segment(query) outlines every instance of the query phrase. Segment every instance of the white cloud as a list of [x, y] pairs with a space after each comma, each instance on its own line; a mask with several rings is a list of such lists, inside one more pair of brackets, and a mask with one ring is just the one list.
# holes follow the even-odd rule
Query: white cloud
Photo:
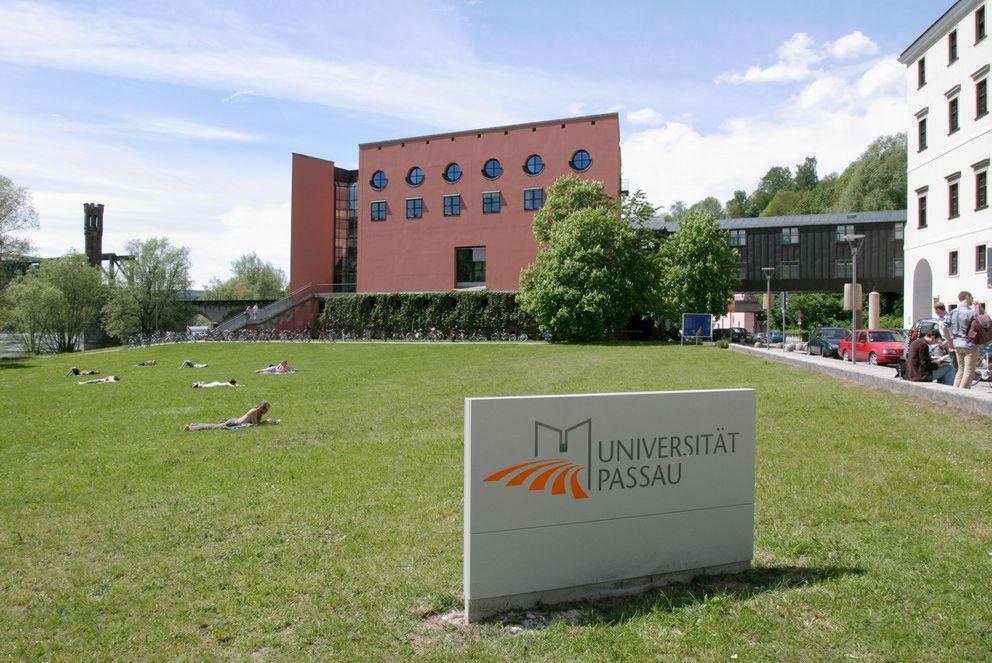
[[822, 71], [812, 68], [826, 60], [850, 60], [872, 55], [878, 52], [878, 45], [860, 31], [856, 31], [831, 42], [826, 42], [820, 47], [805, 33], [796, 33], [776, 49], [777, 61], [769, 67], [751, 66], [742, 74], [738, 72], [726, 72], [719, 75], [715, 82], [728, 82], [733, 84], [754, 83], [782, 83], [799, 82], [822, 75]]
[[629, 123], [637, 125], [653, 126], [657, 126], [664, 123], [664, 118], [659, 112], [652, 108], [643, 108], [639, 110], [628, 112], [626, 115], [626, 119]]
[[159, 117], [132, 121], [127, 124], [128, 128], [143, 132], [164, 135], [181, 138], [211, 141], [251, 142], [257, 141], [257, 137], [242, 132], [215, 127], [208, 126], [178, 118]]
[[816, 156], [820, 176], [841, 171], [878, 136], [904, 131], [905, 103], [899, 63], [892, 56], [861, 69], [832, 72], [813, 81], [785, 104], [763, 116], [730, 118], [714, 131], [705, 133], [684, 122], [668, 122], [659, 127], [626, 133], [622, 145], [624, 172], [632, 190], [643, 189], [653, 204], [667, 206], [679, 199], [691, 204], [711, 194], [726, 202], [737, 188], [752, 192], [758, 180], [771, 166], [784, 165], [793, 168], [807, 156]]
[[827, 42], [824, 46], [824, 51], [829, 57], [841, 60], [853, 59], [877, 54], [879, 50], [878, 45], [872, 40], [860, 31], [856, 31], [831, 42]]

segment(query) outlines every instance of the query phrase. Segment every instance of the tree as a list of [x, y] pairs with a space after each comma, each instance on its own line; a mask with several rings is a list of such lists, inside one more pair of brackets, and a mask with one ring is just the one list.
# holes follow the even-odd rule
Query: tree
[[737, 251], [729, 246], [726, 232], [720, 230], [717, 221], [711, 217], [693, 213], [683, 219], [677, 232], [662, 243], [660, 252], [662, 272], [661, 283], [664, 299], [665, 318], [676, 323], [684, 312], [707, 313], [718, 316], [725, 314], [734, 288], [738, 283], [737, 273], [739, 257]]
[[615, 337], [634, 314], [655, 317], [660, 313], [659, 264], [654, 236], [642, 224], [654, 211], [640, 192], [629, 198], [616, 199], [604, 193], [602, 182], [585, 181], [573, 176], [564, 176], [549, 187], [546, 205], [534, 215], [533, 226], [539, 249], [535, 262], [522, 272], [518, 301], [522, 310], [534, 318], [542, 331], [550, 332], [556, 340], [587, 341]]
[[[23, 187], [18, 187], [8, 178], [0, 175], [0, 261], [20, 258], [30, 251], [30, 243], [25, 239], [16, 237], [11, 234], [38, 226], [37, 214], [33, 208], [28, 190]], [[5, 278], [6, 271], [0, 270], [0, 284]]]
[[664, 215], [665, 221], [672, 222], [679, 222], [685, 215], [689, 211], [684, 201], [679, 200], [674, 202], [673, 204], [669, 206], [669, 211]]
[[725, 209], [727, 218], [741, 218], [746, 216], [746, 211], [747, 195], [745, 191], [741, 190], [736, 190], [732, 199], [727, 201]]
[[190, 288], [189, 269], [189, 249], [173, 247], [166, 238], [153, 238], [146, 241], [132, 240], [126, 243], [126, 250], [134, 259], [126, 262], [119, 281], [115, 284], [110, 298], [105, 307], [104, 330], [121, 340], [134, 333], [150, 334], [160, 330], [180, 328], [189, 308], [177, 299], [178, 294]]
[[896, 210], [905, 209], [907, 180], [906, 175], [907, 159], [905, 134], [878, 137], [842, 174], [837, 183], [837, 192], [832, 211], [845, 212]]
[[771, 216], [781, 216], [794, 214], [798, 214], [800, 209], [804, 194], [798, 191], [782, 189], [778, 191], [762, 211], [760, 216], [764, 217]]
[[725, 211], [723, 206], [717, 198], [710, 196], [689, 207], [688, 212], [695, 213], [719, 219], [725, 217]]
[[225, 281], [213, 280], [204, 295], [205, 299], [238, 299], [242, 300], [261, 299], [278, 299], [286, 294], [287, 279], [284, 272], [271, 264], [263, 261], [254, 253], [242, 256], [232, 264], [233, 276]]
[[794, 189], [794, 181], [789, 167], [777, 166], [771, 168], [761, 179], [757, 188], [748, 198], [746, 206], [747, 216], [754, 217], [759, 216], [775, 195], [781, 190], [789, 190]]
[[813, 189], [819, 181], [817, 173], [817, 158], [807, 156], [802, 164], [797, 164], [796, 168], [795, 183], [795, 188], [800, 191], [807, 191]]
[[7, 289], [6, 296], [11, 305], [15, 328], [24, 335], [25, 345], [32, 351], [68, 352], [77, 349], [82, 334], [98, 328], [101, 308], [105, 300], [106, 292], [100, 269], [90, 266], [84, 255], [73, 253], [61, 258], [44, 261], [13, 281]]

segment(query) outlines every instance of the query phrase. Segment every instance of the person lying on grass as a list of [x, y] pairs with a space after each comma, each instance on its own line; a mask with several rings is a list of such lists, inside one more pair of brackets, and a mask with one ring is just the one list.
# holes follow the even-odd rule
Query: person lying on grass
[[136, 364], [136, 366], [140, 367], [144, 367], [157, 366], [157, 361], [154, 359], [150, 359], [152, 360], [147, 360]]
[[285, 374], [298, 372], [296, 371], [298, 370], [290, 366], [285, 359], [277, 364], [268, 366], [262, 369], [256, 370], [255, 373], [268, 374]]
[[66, 377], [71, 376], [75, 376], [98, 375], [100, 371], [92, 370], [81, 370], [76, 367], [71, 367], [65, 375]]
[[180, 368], [192, 368], [196, 369], [208, 367], [208, 364], [202, 363], [204, 364], [195, 363], [187, 359], [180, 364]]
[[97, 378], [89, 380], [83, 381], [78, 381], [75, 383], [79, 385], [92, 384], [107, 383], [120, 382], [120, 377], [113, 375], [109, 375], [103, 378]]
[[190, 431], [210, 429], [235, 429], [266, 424], [274, 425], [279, 423], [280, 419], [263, 419], [262, 417], [268, 412], [270, 405], [268, 401], [263, 401], [249, 410], [241, 417], [228, 419], [224, 422], [216, 424], [198, 423], [191, 423], [183, 426], [183, 431]]
[[245, 385], [237, 384], [236, 380], [232, 379], [231, 380], [222, 382], [221, 381], [217, 381], [206, 383], [202, 381], [199, 381], [192, 383], [192, 388], [203, 388], [226, 387], [241, 387]]

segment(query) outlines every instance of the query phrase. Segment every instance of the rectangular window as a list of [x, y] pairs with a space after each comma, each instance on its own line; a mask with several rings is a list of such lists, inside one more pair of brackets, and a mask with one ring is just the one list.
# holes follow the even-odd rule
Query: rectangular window
[[423, 208], [423, 203], [422, 198], [411, 198], [406, 200], [406, 219], [417, 219], [422, 218]]
[[747, 262], [738, 262], [738, 268], [737, 275], [738, 279], [742, 281], [747, 278]]
[[958, 276], [958, 251], [949, 251], [948, 264], [948, 276]]
[[746, 231], [742, 229], [729, 230], [729, 245], [735, 247], [741, 247], [746, 245]]
[[847, 241], [844, 236], [847, 235], [854, 235], [854, 224], [843, 224], [836, 226], [835, 239], [836, 242], [843, 242]]
[[462, 288], [484, 286], [486, 278], [485, 270], [486, 264], [486, 247], [464, 247], [455, 249], [456, 269], [456, 287]]
[[482, 200], [483, 206], [483, 214], [492, 214], [500, 212], [501, 195], [499, 191], [493, 192], [484, 192]]
[[986, 9], [984, 5], [976, 10], [975, 15], [975, 42], [976, 44], [987, 36], [986, 29]]
[[949, 116], [949, 135], [959, 130], [959, 101], [957, 96], [949, 101], [949, 106], [948, 110]]
[[959, 181], [954, 181], [948, 185], [948, 193], [949, 207], [948, 209], [949, 219], [953, 219], [959, 216]]
[[852, 274], [852, 259], [839, 259], [835, 261], [834, 268], [834, 278], [851, 278]]
[[894, 225], [894, 229], [893, 240], [904, 240], [904, 224], [900, 223], [896, 223]]
[[926, 83], [926, 72], [925, 57], [918, 60], [918, 88], [922, 88]]
[[893, 258], [892, 263], [892, 270], [893, 276], [898, 277], [902, 277], [904, 274], [903, 262], [903, 258]]
[[460, 195], [456, 194], [448, 195], [443, 196], [443, 216], [460, 216], [461, 202]]
[[800, 267], [798, 261], [786, 261], [781, 263], [780, 264], [781, 279], [800, 279]]
[[799, 227], [786, 227], [781, 229], [781, 245], [795, 245], [799, 244]]
[[920, 195], [918, 198], [918, 228], [927, 228], [927, 195]]
[[975, 272], [985, 272], [987, 268], [987, 244], [977, 245], [975, 251]]
[[957, 31], [955, 30], [949, 33], [948, 38], [948, 63], [951, 64], [958, 59], [957, 38]]
[[927, 149], [927, 121], [925, 117], [918, 120], [918, 152]]
[[987, 84], [987, 78], [976, 83], [976, 119], [982, 117], [988, 113]]
[[537, 188], [539, 189], [524, 189], [524, 210], [532, 211], [540, 209], [543, 205], [544, 197], [543, 189]]
[[975, 207], [976, 211], [984, 209], [988, 207], [987, 185], [987, 177], [988, 171], [982, 171], [975, 174], [976, 188], [976, 196]]
[[371, 221], [382, 221], [386, 220], [387, 205], [385, 201], [373, 201], [371, 204]]

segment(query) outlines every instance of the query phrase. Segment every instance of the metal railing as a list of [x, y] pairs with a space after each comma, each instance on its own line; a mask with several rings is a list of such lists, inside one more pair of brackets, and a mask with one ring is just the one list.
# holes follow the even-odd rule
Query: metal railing
[[333, 292], [333, 284], [317, 284], [309, 283], [295, 290], [284, 297], [260, 309], [256, 317], [251, 317], [245, 313], [241, 313], [215, 327], [213, 333], [219, 333], [235, 331], [249, 324], [257, 324], [271, 319], [319, 295]]

